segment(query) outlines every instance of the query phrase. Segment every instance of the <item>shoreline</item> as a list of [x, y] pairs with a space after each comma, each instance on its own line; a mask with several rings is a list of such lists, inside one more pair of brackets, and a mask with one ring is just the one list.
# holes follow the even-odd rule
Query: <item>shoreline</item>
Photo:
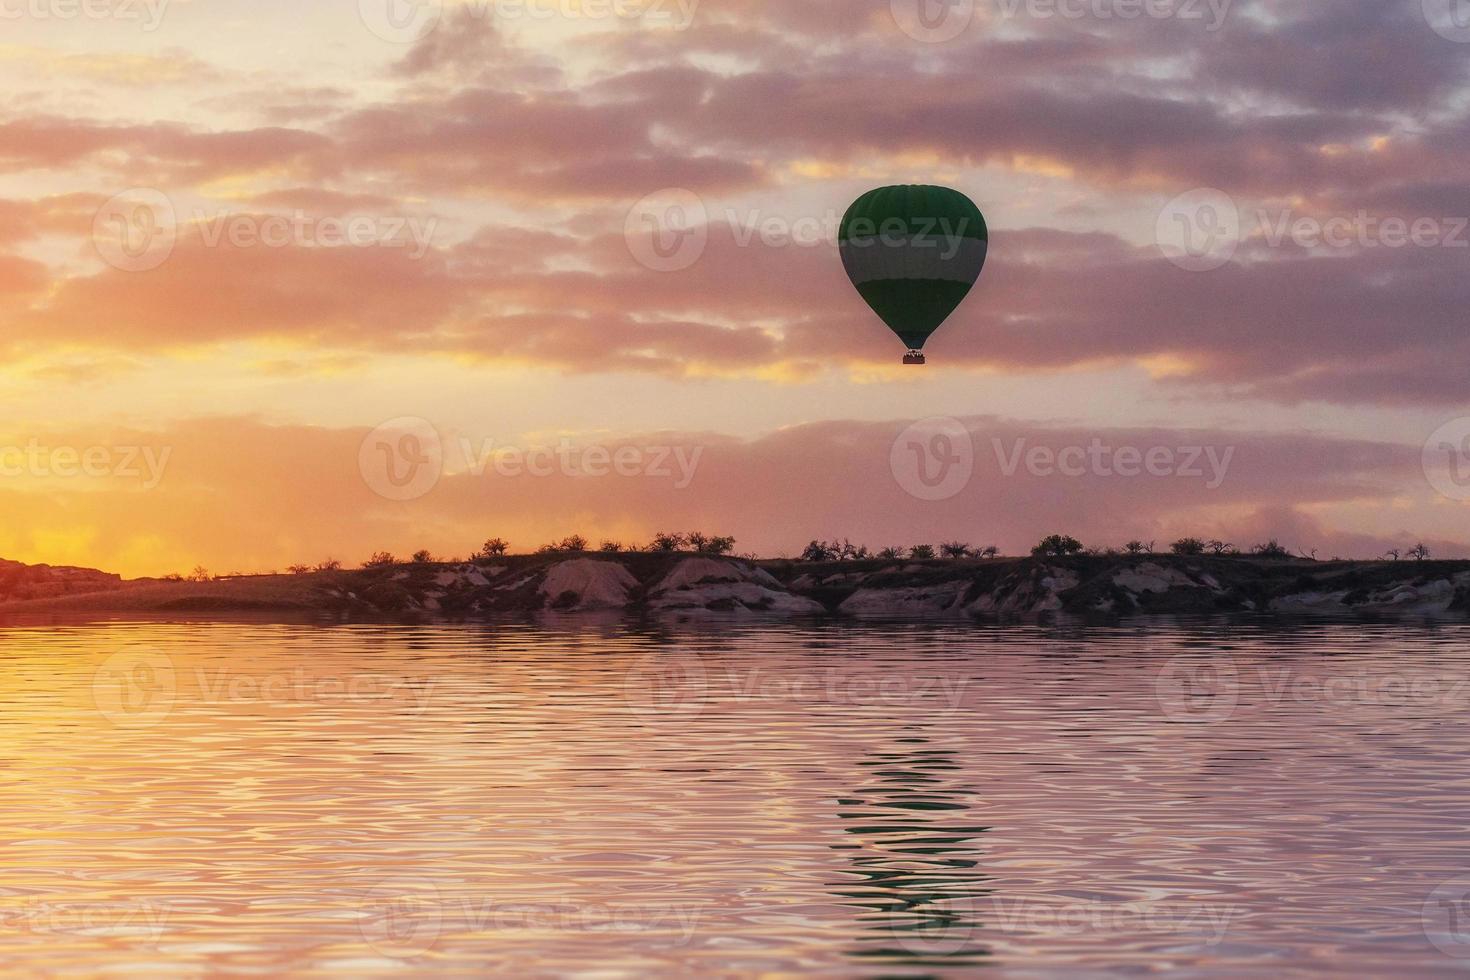
[[1316, 562], [1300, 559], [1163, 555], [827, 562], [734, 559], [681, 552], [518, 556], [474, 563], [422, 563], [293, 575], [262, 575], [203, 582], [124, 580], [101, 590], [0, 603], [0, 619], [92, 616], [201, 619], [287, 615], [304, 621], [485, 621], [545, 613], [689, 618], [721, 615], [780, 618], [973, 620], [1114, 619], [1154, 616], [1272, 615], [1276, 616], [1470, 619], [1470, 561]]

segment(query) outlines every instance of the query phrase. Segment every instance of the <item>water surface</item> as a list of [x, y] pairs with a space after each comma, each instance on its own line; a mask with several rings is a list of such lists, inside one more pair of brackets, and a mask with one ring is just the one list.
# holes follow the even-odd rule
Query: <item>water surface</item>
[[1470, 630], [1455, 626], [1187, 624], [1068, 629], [901, 625], [656, 627], [632, 624], [376, 627], [177, 623], [4, 629], [0, 742], [0, 958], [8, 975], [207, 976], [361, 976], [934, 975], [1453, 976], [1470, 969]]

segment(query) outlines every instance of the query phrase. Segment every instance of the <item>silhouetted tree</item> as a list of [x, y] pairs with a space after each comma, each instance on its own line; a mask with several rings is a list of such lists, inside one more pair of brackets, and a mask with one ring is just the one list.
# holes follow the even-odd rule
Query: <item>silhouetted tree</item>
[[909, 558], [916, 560], [929, 560], [934, 559], [936, 555], [934, 546], [927, 544], [913, 545], [909, 550]]
[[1197, 538], [1187, 537], [1178, 540], [1171, 545], [1170, 549], [1172, 554], [1184, 556], [1195, 556], [1202, 555], [1206, 549], [1205, 542]]
[[971, 553], [970, 546], [966, 543], [955, 541], [950, 542], [945, 542], [940, 545], [940, 552], [945, 558], [952, 559], [963, 559], [969, 557]]
[[1032, 550], [1032, 555], [1038, 557], [1062, 557], [1075, 555], [1083, 551], [1083, 544], [1072, 536], [1053, 534], [1043, 539]]
[[679, 551], [687, 541], [682, 534], [672, 534], [659, 531], [655, 534], [649, 546], [649, 551], [666, 553]]
[[711, 555], [728, 555], [734, 551], [736, 540], [733, 536], [712, 536], [702, 550]]
[[1263, 544], [1258, 544], [1252, 548], [1252, 554], [1257, 557], [1271, 559], [1284, 559], [1292, 557], [1291, 552], [1274, 538]]
[[396, 564], [396, 559], [392, 554], [385, 551], [380, 551], [374, 553], [370, 558], [363, 563], [363, 568], [375, 568], [391, 566]]
[[812, 540], [802, 553], [801, 560], [808, 562], [828, 562], [836, 560], [838, 553], [835, 546], [819, 540]]

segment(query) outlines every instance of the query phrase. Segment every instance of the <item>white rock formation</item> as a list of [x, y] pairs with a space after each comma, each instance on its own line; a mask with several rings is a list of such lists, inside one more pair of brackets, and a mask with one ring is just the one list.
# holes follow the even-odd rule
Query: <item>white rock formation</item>
[[764, 570], [739, 562], [702, 558], [691, 558], [679, 563], [650, 591], [649, 608], [657, 612], [739, 612], [753, 611], [789, 615], [817, 615], [825, 611], [819, 602], [794, 595]]
[[575, 594], [579, 599], [570, 610], [619, 609], [628, 606], [630, 590], [638, 585], [637, 579], [622, 564], [582, 559], [563, 562], [553, 566], [547, 573], [538, 591], [554, 602], [567, 593]]
[[1149, 593], [1165, 594], [1173, 587], [1199, 588], [1203, 583], [1195, 580], [1180, 570], [1153, 563], [1145, 563], [1135, 567], [1119, 571], [1114, 575], [1113, 582], [1120, 587], [1136, 594]]
[[860, 589], [842, 603], [838, 612], [858, 616], [903, 616], [936, 615], [954, 612], [969, 586], [969, 581], [952, 581], [929, 586], [913, 587]]

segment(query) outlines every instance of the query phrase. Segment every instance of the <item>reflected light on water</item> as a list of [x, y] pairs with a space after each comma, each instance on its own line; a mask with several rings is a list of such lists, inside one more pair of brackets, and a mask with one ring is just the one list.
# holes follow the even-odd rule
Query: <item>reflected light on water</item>
[[1470, 632], [1460, 627], [1198, 623], [1109, 628], [988, 628], [907, 624], [671, 627], [636, 624], [356, 627], [243, 623], [108, 624], [0, 629], [6, 668], [0, 680], [0, 958], [8, 975], [599, 975], [759, 974], [1060, 976], [1178, 972], [1203, 976], [1454, 975], [1470, 967], [1469, 736]]

